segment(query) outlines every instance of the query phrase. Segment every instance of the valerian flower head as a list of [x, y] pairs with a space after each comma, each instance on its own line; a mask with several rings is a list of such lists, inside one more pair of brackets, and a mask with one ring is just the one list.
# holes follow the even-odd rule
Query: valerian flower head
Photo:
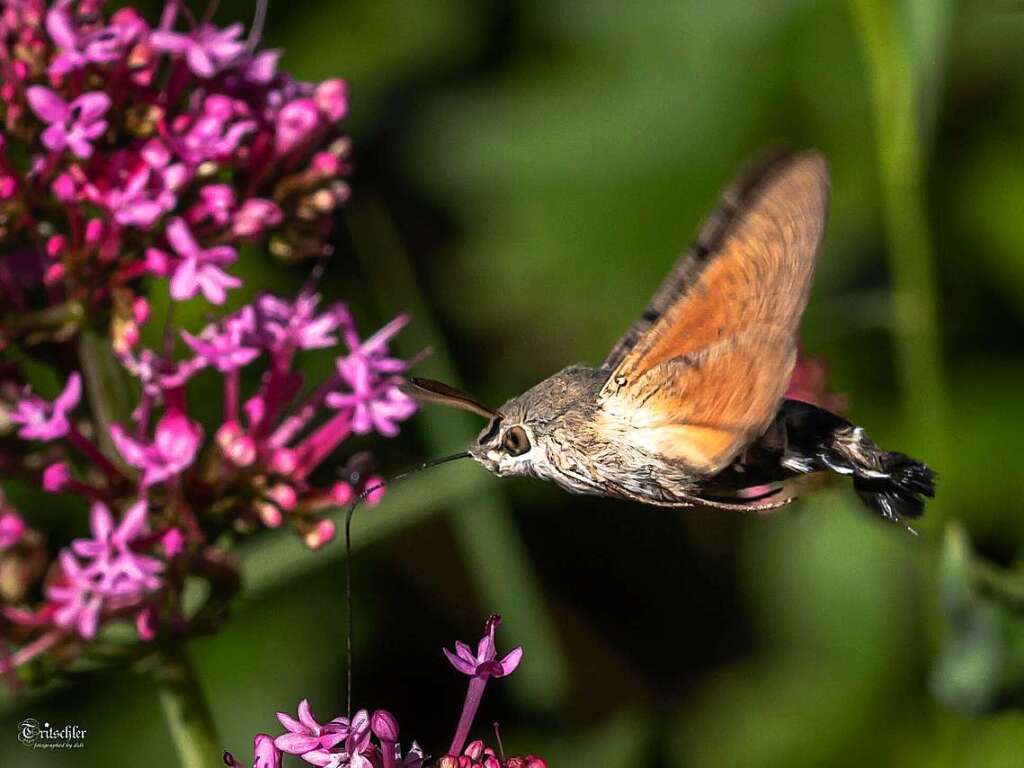
[[[279, 68], [280, 50], [259, 50], [240, 24], [220, 27], [207, 20], [196, 24], [179, 0], [168, 0], [156, 29], [131, 6], [106, 15], [101, 4], [33, 2], [6, 4], [0, 34], [6, 55], [1, 63], [4, 130], [0, 148], [0, 201], [19, 213], [4, 217], [0, 235], [19, 246], [17, 280], [5, 280], [0, 317], [77, 302], [86, 309], [103, 309], [113, 292], [137, 292], [144, 277], [160, 276], [175, 300], [201, 295], [211, 303], [222, 303], [228, 290], [239, 285], [231, 269], [241, 242], [264, 246], [288, 261], [327, 256], [335, 209], [348, 199], [349, 143], [340, 128], [347, 111], [347, 88], [342, 80], [301, 83]], [[23, 323], [1, 331], [0, 346], [11, 333], [39, 339], [37, 329]], [[79, 326], [87, 315], [78, 314], [68, 321]]]

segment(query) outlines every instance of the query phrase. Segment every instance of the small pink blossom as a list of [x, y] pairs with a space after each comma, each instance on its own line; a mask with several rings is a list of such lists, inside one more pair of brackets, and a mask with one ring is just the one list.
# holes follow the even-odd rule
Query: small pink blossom
[[130, 437], [119, 424], [110, 425], [110, 433], [116, 447], [127, 463], [143, 472], [141, 486], [146, 488], [179, 474], [191, 466], [202, 439], [202, 430], [199, 425], [191, 421], [180, 411], [170, 410], [157, 422], [154, 442], [148, 443]]
[[398, 433], [397, 423], [410, 417], [417, 409], [416, 403], [399, 389], [399, 381], [395, 376], [408, 368], [405, 361], [388, 356], [387, 343], [408, 321], [407, 316], [399, 316], [364, 342], [359, 341], [353, 330], [347, 330], [346, 340], [350, 348], [350, 354], [337, 360], [336, 367], [341, 380], [348, 385], [348, 392], [332, 392], [325, 402], [334, 409], [352, 409], [352, 429], [360, 435], [375, 429], [385, 436], [392, 437]]
[[283, 214], [280, 208], [272, 201], [260, 198], [250, 198], [244, 202], [235, 214], [232, 220], [232, 233], [238, 237], [246, 238], [255, 236], [275, 227], [283, 221]]
[[158, 575], [163, 569], [163, 564], [157, 559], [135, 552], [130, 545], [145, 532], [146, 502], [141, 500], [130, 507], [116, 526], [110, 510], [100, 502], [94, 503], [90, 516], [91, 539], [75, 539], [71, 545], [59, 554], [61, 578], [47, 588], [47, 598], [58, 606], [53, 618], [57, 625], [67, 629], [75, 629], [83, 638], [90, 639], [95, 635], [103, 606], [110, 601], [131, 601], [143, 594], [158, 589], [162, 583]]
[[47, 70], [51, 76], [59, 77], [86, 66], [91, 63], [103, 64], [115, 61], [122, 55], [123, 47], [129, 38], [125, 28], [114, 25], [83, 34], [75, 29], [65, 7], [58, 5], [50, 10], [46, 16], [46, 29], [59, 51]]
[[52, 151], [61, 151], [68, 146], [79, 158], [89, 158], [93, 151], [92, 143], [106, 131], [107, 121], [102, 118], [110, 106], [110, 98], [104, 92], [96, 91], [83, 94], [69, 104], [57, 93], [43, 86], [30, 86], [26, 92], [28, 102], [35, 114], [48, 125], [41, 135], [42, 144]]
[[320, 299], [319, 295], [304, 292], [292, 303], [274, 296], [264, 295], [258, 298], [256, 305], [261, 329], [267, 335], [270, 348], [278, 350], [299, 348], [308, 350], [333, 346], [337, 343], [336, 332], [340, 327], [348, 322], [349, 316], [343, 305], [334, 304], [318, 315], [315, 311]]
[[279, 112], [276, 123], [275, 146], [277, 152], [283, 156], [310, 141], [320, 124], [320, 117], [316, 102], [308, 98], [301, 98], [288, 103]]
[[325, 762], [317, 762], [322, 755], [327, 755], [334, 746], [344, 741], [349, 734], [349, 722], [347, 718], [340, 717], [322, 725], [313, 717], [308, 699], [304, 699], [299, 703], [297, 720], [282, 712], [277, 713], [278, 719], [287, 732], [273, 740], [277, 749], [290, 754], [300, 755], [308, 762], [318, 765], [326, 765], [329, 760]]
[[14, 411], [9, 414], [10, 421], [21, 426], [18, 435], [25, 439], [50, 441], [66, 436], [71, 429], [67, 414], [77, 406], [81, 395], [81, 376], [76, 372], [71, 374], [63, 390], [52, 403], [28, 392], [16, 403]]
[[493, 615], [486, 621], [485, 634], [480, 640], [475, 654], [465, 643], [456, 642], [456, 653], [443, 649], [444, 653], [452, 665], [458, 671], [466, 675], [482, 677], [503, 677], [513, 673], [522, 660], [523, 652], [521, 647], [515, 648], [499, 661], [497, 659], [495, 640], [495, 632], [501, 621], [501, 616]]
[[190, 70], [199, 77], [209, 78], [236, 61], [245, 50], [245, 42], [238, 39], [243, 31], [242, 24], [234, 24], [222, 30], [210, 24], [203, 24], [189, 34], [161, 30], [153, 32], [149, 39], [151, 45], [158, 51], [175, 54], [183, 54]]
[[201, 291], [210, 303], [222, 304], [226, 297], [226, 289], [239, 287], [242, 283], [239, 279], [224, 272], [221, 267], [234, 262], [237, 257], [236, 251], [229, 246], [215, 246], [211, 248], [201, 248], [182, 218], [175, 218], [168, 223], [166, 231], [167, 239], [179, 258], [173, 271], [170, 286], [171, 297], [179, 301], [191, 298]]

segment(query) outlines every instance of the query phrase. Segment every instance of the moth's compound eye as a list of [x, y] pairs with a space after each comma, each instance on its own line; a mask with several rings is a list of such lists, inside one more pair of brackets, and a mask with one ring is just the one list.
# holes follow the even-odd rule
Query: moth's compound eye
[[514, 426], [505, 432], [502, 439], [502, 447], [510, 456], [519, 456], [529, 451], [531, 447], [529, 439], [524, 429], [520, 426]]

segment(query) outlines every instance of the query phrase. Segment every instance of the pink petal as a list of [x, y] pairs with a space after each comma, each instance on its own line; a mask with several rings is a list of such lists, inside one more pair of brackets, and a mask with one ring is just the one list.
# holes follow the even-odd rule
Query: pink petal
[[318, 746], [319, 741], [317, 737], [304, 735], [297, 733], [288, 733], [277, 737], [274, 742], [277, 748], [287, 753], [300, 755], [308, 752], [314, 749]]
[[143, 499], [129, 507], [112, 538], [115, 543], [124, 545], [131, 541], [144, 531], [148, 503]]
[[212, 77], [216, 72], [215, 64], [205, 49], [201, 45], [193, 44], [188, 47], [186, 54], [186, 58], [190, 69], [197, 75], [201, 77]]
[[277, 712], [276, 715], [280, 723], [288, 732], [306, 735], [307, 733], [307, 728], [298, 721], [283, 712]]
[[502, 671], [502, 676], [506, 676], [512, 673], [519, 665], [523, 656], [523, 651], [522, 647], [517, 647], [500, 660], [500, 664]]
[[180, 256], [197, 258], [200, 254], [201, 250], [183, 219], [176, 217], [169, 222], [166, 228], [166, 236], [169, 242], [174, 249]]
[[30, 106], [38, 117], [48, 123], [64, 122], [69, 115], [69, 109], [67, 103], [55, 92], [42, 86], [31, 86], [25, 91]]
[[80, 124], [93, 122], [97, 118], [104, 114], [110, 107], [111, 101], [108, 95], [99, 91], [94, 91], [83, 94], [70, 104], [69, 110], [76, 108], [80, 109], [80, 114], [76, 122]]
[[44, 146], [51, 151], [61, 151], [68, 143], [68, 138], [63, 124], [58, 122], [51, 125], [43, 131], [40, 138]]
[[324, 750], [308, 751], [301, 755], [302, 759], [308, 763], [321, 767], [326, 766], [336, 759], [337, 755]]
[[47, 30], [51, 38], [58, 47], [66, 49], [75, 49], [77, 45], [77, 35], [71, 24], [68, 14], [59, 8], [55, 8], [47, 13], [45, 24]]
[[199, 288], [196, 271], [198, 266], [195, 257], [186, 258], [180, 263], [175, 271], [170, 283], [170, 295], [176, 300], [185, 300], [195, 296]]
[[164, 52], [179, 53], [183, 52], [189, 48], [192, 44], [191, 40], [188, 36], [178, 33], [163, 31], [154, 31], [149, 37], [150, 44], [156, 49]]
[[110, 425], [109, 432], [116, 448], [123, 458], [131, 465], [135, 467], [140, 468], [145, 465], [147, 458], [144, 446], [140, 443], [129, 437], [121, 426], [117, 424]]
[[92, 507], [90, 517], [90, 525], [94, 539], [101, 541], [107, 540], [113, 529], [113, 518], [108, 508], [102, 502], [95, 502]]
[[60, 412], [66, 412], [77, 406], [81, 395], [81, 377], [78, 372], [74, 372], [69, 377], [64, 389], [54, 402], [55, 411]]
[[471, 676], [475, 674], [476, 668], [476, 664], [470, 664], [449, 651], [448, 649], [442, 649], [449, 661], [456, 670], [464, 674]]
[[298, 710], [299, 721], [313, 732], [319, 734], [320, 725], [313, 716], [308, 699], [304, 699], [299, 703]]
[[80, 635], [86, 639], [91, 639], [95, 636], [98, 625], [100, 605], [100, 599], [96, 597], [90, 600], [82, 609], [78, 618], [78, 630]]

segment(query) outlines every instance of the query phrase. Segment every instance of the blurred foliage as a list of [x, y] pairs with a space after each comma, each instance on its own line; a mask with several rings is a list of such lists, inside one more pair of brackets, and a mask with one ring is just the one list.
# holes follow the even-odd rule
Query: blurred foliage
[[[357, 701], [390, 707], [408, 732], [429, 745], [442, 745], [457, 717], [462, 689], [438, 651], [455, 637], [471, 639], [490, 610], [517, 616], [505, 628], [526, 642], [525, 685], [492, 687], [480, 721], [501, 720], [505, 745], [549, 756], [552, 765], [651, 766], [999, 766], [1020, 764], [1024, 717], [1007, 687], [1020, 681], [1022, 621], [982, 576], [1022, 560], [1024, 483], [1019, 447], [1024, 369], [1024, 230], [1018, 224], [1023, 199], [1024, 13], [1014, 2], [880, 2], [905, 45], [894, 52], [883, 40], [881, 79], [908, 77], [913, 129], [891, 151], [912, 151], [927, 270], [933, 273], [935, 354], [924, 382], [912, 379], [893, 297], [899, 270], [891, 210], [894, 185], [911, 182], [886, 172], [870, 65], [855, 4], [804, 0], [655, 2], [346, 0], [332, 3], [270, 3], [267, 42], [286, 49], [284, 64], [303, 77], [346, 76], [350, 81], [358, 173], [323, 292], [349, 300], [365, 328], [414, 303], [416, 312], [408, 353], [429, 342], [440, 354], [421, 373], [450, 376], [495, 405], [570, 362], [598, 360], [638, 312], [729, 176], [760, 148], [779, 141], [823, 149], [834, 173], [831, 221], [802, 337], [809, 353], [828, 359], [837, 389], [851, 397], [850, 415], [881, 443], [937, 463], [940, 497], [914, 538], [863, 513], [845, 486], [819, 494], [773, 517], [749, 518], [697, 510], [678, 513], [567, 495], [541, 482], [494, 480], [472, 465], [451, 465], [408, 481], [356, 521]], [[275, 729], [274, 713], [309, 695], [318, 713], [344, 708], [342, 577], [337, 547], [311, 555], [292, 539], [269, 536], [246, 554], [248, 591], [222, 633], [191, 645], [226, 746], [243, 753], [254, 731]], [[68, 688], [5, 706], [0, 765], [172, 765], [170, 742], [152, 691], [130, 674], [98, 674]], [[379, 445], [381, 465], [393, 469], [463, 446], [478, 426], [456, 414], [424, 412], [395, 444]], [[14, 723], [30, 714], [89, 728], [87, 749], [72, 756], [25, 751], [13, 738]], [[247, 290], [296, 288], [304, 272], [246, 253]], [[58, 544], [84, 523], [84, 510], [22, 495]], [[924, 391], [943, 391], [948, 410], [937, 447], [930, 417], [914, 400]], [[222, 2], [217, 19], [247, 19], [251, 4]], [[327, 359], [313, 356], [308, 371], [323, 372]]]

